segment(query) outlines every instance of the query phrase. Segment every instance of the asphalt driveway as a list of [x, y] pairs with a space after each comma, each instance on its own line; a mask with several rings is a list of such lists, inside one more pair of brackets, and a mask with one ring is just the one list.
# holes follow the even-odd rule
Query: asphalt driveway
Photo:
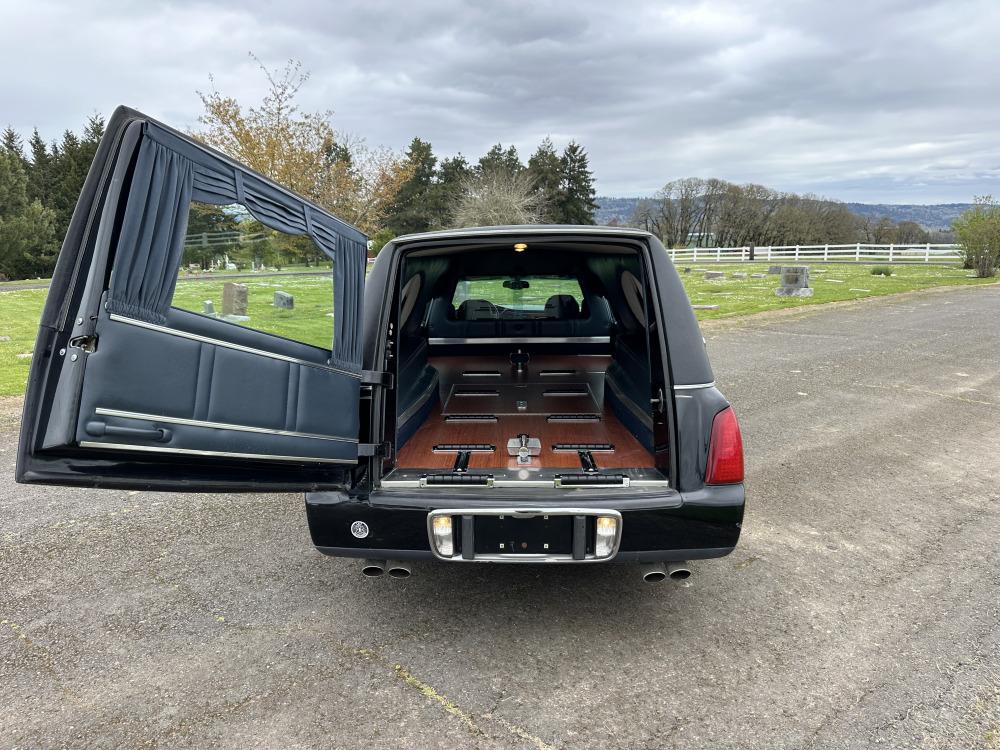
[[690, 585], [644, 584], [633, 566], [528, 568], [423, 564], [406, 580], [362, 578], [357, 562], [323, 558], [309, 546], [301, 496], [217, 496], [25, 487], [12, 483], [18, 403], [0, 401], [0, 747], [242, 747], [725, 748], [1000, 747], [1000, 286], [898, 297], [705, 328], [718, 381], [737, 409], [748, 442], [749, 504], [742, 542], [729, 558], [694, 563]]

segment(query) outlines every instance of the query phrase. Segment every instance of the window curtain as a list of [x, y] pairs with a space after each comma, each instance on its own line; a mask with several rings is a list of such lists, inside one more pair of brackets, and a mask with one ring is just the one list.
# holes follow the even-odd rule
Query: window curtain
[[187, 225], [193, 182], [193, 166], [188, 159], [151, 140], [143, 140], [140, 145], [118, 241], [108, 307], [110, 312], [161, 325], [166, 323], [165, 313], [170, 303], [180, 262]]
[[191, 200], [217, 205], [240, 203], [263, 225], [288, 234], [309, 236], [334, 263], [334, 338], [330, 364], [360, 374], [362, 359], [361, 325], [368, 238], [359, 230], [223, 156], [197, 144], [158, 123], [146, 121], [117, 252], [109, 310], [162, 325], [172, 297], [183, 247], [189, 208]]

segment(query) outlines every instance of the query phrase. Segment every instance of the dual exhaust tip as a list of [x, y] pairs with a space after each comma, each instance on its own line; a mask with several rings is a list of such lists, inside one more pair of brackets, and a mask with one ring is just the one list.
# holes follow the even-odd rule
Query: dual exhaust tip
[[[644, 581], [651, 583], [662, 582], [668, 578], [674, 581], [686, 581], [692, 574], [686, 562], [672, 562], [667, 564], [661, 563], [647, 564], [642, 567], [642, 577]], [[364, 576], [372, 578], [380, 576], [387, 573], [391, 578], [402, 579], [407, 578], [413, 573], [409, 563], [403, 561], [389, 560], [365, 559], [361, 571]]]
[[386, 573], [393, 578], [401, 579], [408, 578], [412, 572], [410, 565], [404, 561], [367, 559], [363, 561], [362, 570], [362, 574], [367, 577], [373, 578], [378, 577]]
[[691, 577], [691, 571], [686, 562], [672, 562], [667, 564], [661, 563], [653, 563], [642, 566], [642, 577], [644, 581], [651, 583], [656, 583], [664, 581], [668, 578], [674, 581], [684, 581]]

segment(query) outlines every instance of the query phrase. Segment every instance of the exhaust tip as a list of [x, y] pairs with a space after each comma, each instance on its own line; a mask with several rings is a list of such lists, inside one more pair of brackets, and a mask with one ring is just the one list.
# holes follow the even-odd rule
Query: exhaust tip
[[654, 583], [663, 581], [668, 576], [662, 571], [655, 570], [647, 572], [643, 575], [643, 580], [647, 582]]
[[378, 560], [365, 560], [362, 567], [361, 571], [364, 576], [372, 578], [380, 576], [385, 572], [385, 562]]
[[670, 563], [667, 567], [667, 572], [672, 581], [684, 581], [690, 578], [692, 573], [686, 562], [678, 562], [674, 563]]
[[408, 578], [411, 574], [411, 570], [408, 564], [397, 561], [386, 562], [385, 569], [390, 577], [398, 579], [403, 579]]

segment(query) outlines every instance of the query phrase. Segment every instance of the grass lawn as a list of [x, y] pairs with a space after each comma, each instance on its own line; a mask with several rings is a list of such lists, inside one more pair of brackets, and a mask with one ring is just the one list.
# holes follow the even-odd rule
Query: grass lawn
[[[693, 305], [719, 305], [717, 310], [695, 310], [699, 319], [722, 318], [776, 309], [890, 294], [938, 286], [990, 283], [997, 280], [970, 278], [973, 273], [958, 266], [916, 265], [891, 265], [892, 277], [871, 275], [872, 265], [806, 263], [810, 268], [810, 284], [815, 291], [811, 298], [777, 297], [773, 291], [779, 284], [779, 275], [768, 275], [763, 278], [749, 278], [750, 274], [767, 272], [768, 264], [712, 264], [678, 264], [678, 271]], [[706, 280], [703, 273], [695, 273], [694, 268], [725, 272], [725, 279]], [[734, 272], [749, 274], [747, 278], [732, 278]], [[691, 273], [683, 273], [683, 267], [692, 267]]]
[[[717, 310], [696, 310], [699, 319], [730, 317], [767, 310], [889, 294], [944, 285], [989, 283], [994, 280], [970, 278], [970, 272], [956, 266], [892, 265], [893, 277], [871, 276], [871, 266], [847, 264], [811, 264], [811, 284], [815, 291], [813, 298], [779, 298], [773, 294], [779, 277], [772, 275], [757, 279], [749, 278], [750, 273], [767, 273], [766, 264], [710, 264], [689, 266], [726, 272], [722, 280], [704, 280], [704, 273], [680, 273], [686, 290], [694, 305], [720, 305]], [[331, 345], [333, 325], [332, 276], [300, 276], [238, 280], [249, 287], [249, 325], [255, 328], [327, 348]], [[30, 361], [27, 355], [33, 348], [38, 321], [47, 290], [3, 291], [0, 285], [0, 397], [23, 394]], [[212, 300], [216, 311], [221, 312], [223, 279], [207, 281], [180, 281], [174, 299], [178, 306], [201, 313], [204, 300]], [[273, 293], [279, 289], [295, 295], [295, 310], [285, 310], [273, 308]], [[563, 289], [543, 289], [525, 290], [525, 303], [539, 300]], [[732, 272], [748, 273], [747, 279], [733, 279]], [[497, 283], [497, 294], [511, 294]]]

